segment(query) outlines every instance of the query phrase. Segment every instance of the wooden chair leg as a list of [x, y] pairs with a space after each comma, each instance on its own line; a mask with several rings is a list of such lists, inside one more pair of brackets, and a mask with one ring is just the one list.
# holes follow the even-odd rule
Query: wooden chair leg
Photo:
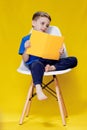
[[32, 81], [33, 88], [32, 89], [32, 93], [31, 93], [29, 101], [27, 106], [26, 113], [26, 117], [28, 117], [30, 110], [32, 99], [31, 99], [33, 94], [34, 88], [33, 82]]
[[23, 121], [25, 114], [26, 110], [27, 112], [27, 106], [29, 111], [29, 105], [30, 107], [31, 100], [28, 100], [31, 98], [33, 90], [33, 83], [31, 83], [31, 86], [29, 88], [27, 97], [23, 110], [20, 120], [19, 124], [21, 125], [23, 122]]
[[61, 97], [63, 108], [65, 117], [68, 117], [68, 114], [66, 108], [64, 101], [64, 100], [61, 92]]
[[56, 82], [59, 88], [60, 93], [61, 97], [61, 101], [63, 108], [65, 117], [68, 117], [68, 115], [64, 101], [61, 91], [59, 83], [57, 77], [56, 78]]
[[62, 94], [60, 88], [57, 77], [55, 76], [54, 75], [54, 79], [56, 91], [58, 102], [61, 116], [63, 125], [66, 125], [66, 121], [65, 118], [67, 115], [66, 107], [65, 106]]

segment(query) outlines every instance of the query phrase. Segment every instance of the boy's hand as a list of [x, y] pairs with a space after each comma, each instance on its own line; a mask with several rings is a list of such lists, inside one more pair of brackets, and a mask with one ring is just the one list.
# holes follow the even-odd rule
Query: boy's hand
[[30, 46], [30, 40], [27, 40], [24, 45], [25, 49], [29, 48]]
[[61, 56], [64, 52], [64, 47], [62, 47], [59, 52]]

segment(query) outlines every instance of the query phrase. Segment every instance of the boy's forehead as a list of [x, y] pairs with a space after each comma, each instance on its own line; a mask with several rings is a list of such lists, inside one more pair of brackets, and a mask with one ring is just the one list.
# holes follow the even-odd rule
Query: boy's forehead
[[45, 16], [43, 17], [40, 16], [37, 20], [43, 21], [47, 21], [50, 22], [50, 20], [46, 17]]

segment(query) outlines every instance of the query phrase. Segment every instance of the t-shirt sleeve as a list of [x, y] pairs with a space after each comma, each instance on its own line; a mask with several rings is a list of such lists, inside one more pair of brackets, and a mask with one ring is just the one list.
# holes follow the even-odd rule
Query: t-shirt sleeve
[[17, 52], [21, 55], [24, 53], [25, 49], [24, 45], [26, 41], [30, 39], [30, 35], [25, 36], [27, 37], [22, 38], [21, 43], [19, 48], [19, 52]]
[[24, 43], [25, 45], [25, 40], [22, 38], [19, 50], [18, 54], [19, 53], [21, 56], [24, 52], [25, 50]]

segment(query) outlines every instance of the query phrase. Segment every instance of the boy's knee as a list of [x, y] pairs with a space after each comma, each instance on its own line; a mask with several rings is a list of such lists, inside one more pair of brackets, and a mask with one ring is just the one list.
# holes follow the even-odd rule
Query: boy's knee
[[31, 65], [31, 67], [32, 69], [37, 68], [44, 68], [43, 64], [39, 61], [34, 61]]
[[77, 58], [75, 57], [71, 57], [73, 65], [73, 67], [77, 66], [78, 62]]
[[75, 66], [77, 66], [78, 62], [77, 58], [75, 56], [74, 58], [75, 62]]

